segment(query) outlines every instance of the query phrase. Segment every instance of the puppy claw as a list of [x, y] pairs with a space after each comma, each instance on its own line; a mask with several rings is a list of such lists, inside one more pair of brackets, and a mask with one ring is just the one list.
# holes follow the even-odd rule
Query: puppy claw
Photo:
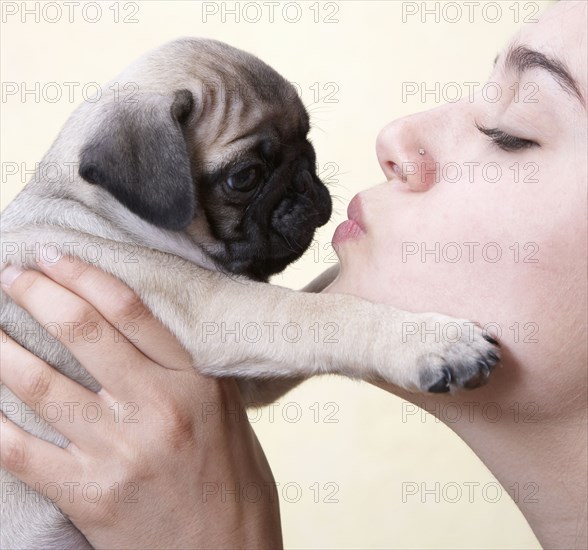
[[[492, 369], [495, 365], [497, 363], [500, 361], [500, 358], [498, 354], [491, 350], [487, 353], [487, 354], [490, 359], [491, 359], [493, 363], [490, 364], [490, 368]], [[497, 345], [499, 344], [494, 344]]]
[[450, 385], [452, 378], [451, 371], [447, 367], [443, 367], [443, 377], [438, 381], [430, 387], [428, 388], [428, 392], [433, 393], [446, 393], [450, 391]]
[[499, 346], [499, 342], [489, 335], [484, 333], [483, 335], [482, 335], [484, 339], [493, 345], [498, 346]]
[[418, 380], [414, 381], [414, 386], [420, 391], [432, 393], [445, 393], [468, 389], [475, 389], [488, 383], [494, 369], [500, 360], [500, 351], [498, 342], [490, 336], [486, 335], [481, 327], [477, 326], [471, 328], [472, 323], [465, 320], [457, 320], [437, 314], [424, 314], [427, 325], [432, 327], [436, 324], [443, 326], [453, 326], [457, 324], [463, 327], [459, 338], [450, 340], [437, 337], [433, 339], [420, 341], [416, 363]]

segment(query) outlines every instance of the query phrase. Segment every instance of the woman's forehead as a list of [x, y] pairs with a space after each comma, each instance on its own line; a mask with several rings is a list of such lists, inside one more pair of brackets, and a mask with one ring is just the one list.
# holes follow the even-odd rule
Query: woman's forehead
[[525, 24], [501, 54], [502, 59], [515, 47], [521, 46], [541, 53], [557, 61], [561, 61], [567, 68], [577, 83], [585, 99], [587, 95], [587, 80], [586, 75], [587, 69], [588, 47], [586, 41], [588, 18], [588, 4], [585, 0], [577, 1], [561, 1], [544, 12], [538, 22]]

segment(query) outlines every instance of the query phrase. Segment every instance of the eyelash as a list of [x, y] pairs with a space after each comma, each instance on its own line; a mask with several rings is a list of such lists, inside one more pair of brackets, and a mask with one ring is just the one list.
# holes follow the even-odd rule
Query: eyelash
[[510, 135], [497, 128], [487, 128], [475, 122], [476, 128], [483, 134], [489, 137], [494, 144], [504, 151], [509, 152], [517, 151], [534, 147], [540, 147], [540, 145], [533, 141]]

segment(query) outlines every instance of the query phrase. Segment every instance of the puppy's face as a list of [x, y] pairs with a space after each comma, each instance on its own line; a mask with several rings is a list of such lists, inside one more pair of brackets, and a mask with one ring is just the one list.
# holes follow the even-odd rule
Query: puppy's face
[[[139, 90], [148, 90], [133, 107], [123, 103], [108, 106], [98, 129], [82, 149], [80, 156], [80, 175], [88, 182], [101, 185], [130, 210], [159, 227], [184, 232], [205, 249], [222, 270], [263, 281], [300, 257], [310, 244], [316, 228], [326, 223], [331, 215], [331, 199], [327, 189], [316, 174], [315, 152], [307, 137], [309, 126], [308, 115], [293, 87], [271, 68], [255, 57], [218, 42], [195, 40], [182, 40], [167, 45], [144, 59], [143, 64], [126, 78], [130, 81], [139, 81]], [[170, 62], [185, 68], [170, 71]], [[146, 80], [158, 73], [157, 84]], [[161, 85], [166, 72], [171, 82]]]
[[[222, 267], [230, 272], [243, 274], [258, 280], [266, 280], [269, 275], [282, 271], [286, 266], [300, 257], [310, 244], [316, 228], [326, 223], [331, 216], [331, 200], [328, 190], [316, 174], [315, 152], [307, 137], [308, 119], [302, 105], [291, 105], [290, 113], [281, 112], [269, 117], [264, 113], [263, 124], [250, 133], [236, 138], [222, 153], [220, 163], [193, 164], [193, 173], [197, 173], [199, 205], [208, 225], [209, 252]], [[202, 238], [201, 224], [195, 223], [187, 229], [194, 239]]]

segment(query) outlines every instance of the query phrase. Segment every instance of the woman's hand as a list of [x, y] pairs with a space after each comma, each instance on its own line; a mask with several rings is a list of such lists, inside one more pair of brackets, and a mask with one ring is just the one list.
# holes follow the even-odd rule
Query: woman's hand
[[28, 270], [20, 273], [10, 266], [2, 274], [4, 291], [42, 325], [58, 322], [62, 328], [60, 340], [103, 387], [97, 394], [67, 378], [2, 333], [2, 381], [21, 400], [37, 411], [50, 411], [56, 419], [55, 406], [62, 407], [62, 414], [51, 424], [71, 441], [65, 449], [30, 435], [2, 416], [0, 446], [1, 465], [32, 488], [57, 484], [63, 491], [57, 504], [96, 548], [281, 548], [279, 509], [272, 472], [244, 411], [235, 381], [207, 379], [197, 373], [183, 348], [123, 283], [80, 261], [66, 257], [55, 264], [39, 265], [44, 273]]

